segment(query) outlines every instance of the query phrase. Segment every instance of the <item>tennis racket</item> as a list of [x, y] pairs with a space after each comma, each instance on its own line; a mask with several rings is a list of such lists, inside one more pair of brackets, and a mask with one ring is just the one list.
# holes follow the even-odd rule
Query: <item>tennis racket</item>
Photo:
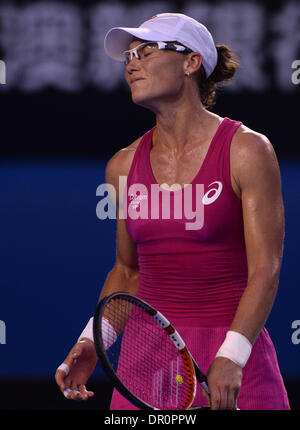
[[184, 410], [192, 407], [196, 394], [197, 379], [204, 389], [209, 393], [205, 374], [201, 371], [188, 350], [183, 340], [167, 319], [157, 310], [137, 297], [121, 292], [117, 292], [104, 297], [96, 307], [93, 326], [95, 347], [100, 361], [106, 374], [112, 381], [116, 389], [128, 400], [140, 409], [175, 410]]

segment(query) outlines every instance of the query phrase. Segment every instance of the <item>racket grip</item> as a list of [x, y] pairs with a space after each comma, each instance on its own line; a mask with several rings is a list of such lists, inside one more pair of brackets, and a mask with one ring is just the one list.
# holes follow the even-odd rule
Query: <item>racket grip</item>
[[196, 377], [202, 387], [206, 392], [208, 394], [210, 394], [209, 388], [208, 387], [206, 375], [202, 372], [193, 358], [192, 359], [194, 366]]
[[208, 386], [206, 382], [200, 382], [201, 387], [205, 390], [207, 394], [211, 394], [210, 393]]

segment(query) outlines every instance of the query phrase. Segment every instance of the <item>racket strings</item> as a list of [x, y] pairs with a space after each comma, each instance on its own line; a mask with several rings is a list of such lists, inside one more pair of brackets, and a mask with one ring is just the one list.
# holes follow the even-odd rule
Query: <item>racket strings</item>
[[[103, 316], [113, 328], [107, 331], [106, 336], [111, 336], [111, 345], [107, 352], [110, 362], [118, 377], [130, 392], [145, 402], [158, 409], [180, 409], [185, 407], [187, 400], [191, 395], [191, 378], [188, 373], [186, 364], [165, 330], [161, 328], [147, 312], [142, 307], [121, 298], [117, 298], [110, 301], [106, 307]], [[115, 337], [117, 332], [117, 341]]]

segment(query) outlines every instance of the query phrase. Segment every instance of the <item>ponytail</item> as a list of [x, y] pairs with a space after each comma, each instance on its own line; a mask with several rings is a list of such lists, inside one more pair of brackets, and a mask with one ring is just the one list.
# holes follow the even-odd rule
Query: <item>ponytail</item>
[[234, 58], [234, 54], [228, 46], [221, 44], [223, 45], [216, 45], [218, 55], [218, 59], [217, 64], [214, 70], [211, 75], [207, 79], [203, 66], [200, 67], [198, 82], [198, 86], [202, 103], [207, 109], [215, 105], [216, 101], [216, 94], [217, 88], [219, 83], [223, 82], [227, 82], [231, 80], [235, 74], [236, 70], [240, 65]]

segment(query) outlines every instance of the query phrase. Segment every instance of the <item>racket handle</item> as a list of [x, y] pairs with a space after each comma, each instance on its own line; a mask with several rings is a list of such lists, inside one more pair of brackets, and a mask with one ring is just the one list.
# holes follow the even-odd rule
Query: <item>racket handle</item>
[[208, 386], [206, 382], [200, 382], [200, 384], [204, 390], [205, 390], [207, 394], [211, 394], [210, 393]]
[[207, 384], [207, 380], [206, 375], [202, 372], [197, 364], [193, 358], [192, 359], [194, 365], [196, 377], [202, 387], [207, 393], [208, 394], [210, 394], [209, 389]]

